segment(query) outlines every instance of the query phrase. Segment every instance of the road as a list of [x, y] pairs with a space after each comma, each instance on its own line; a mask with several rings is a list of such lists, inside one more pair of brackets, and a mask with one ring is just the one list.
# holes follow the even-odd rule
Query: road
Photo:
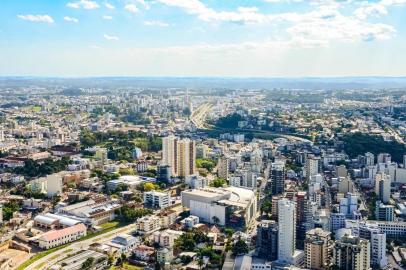
[[98, 241], [102, 241], [105, 242], [109, 241], [116, 236], [120, 234], [126, 233], [130, 233], [130, 232], [135, 230], [135, 223], [134, 223], [105, 233], [85, 240], [73, 243], [55, 252], [51, 253], [44, 257], [34, 262], [25, 268], [25, 270], [33, 270], [46, 269], [50, 267], [69, 255], [77, 252], [81, 250], [86, 250], [92, 244]]
[[193, 113], [190, 118], [191, 122], [199, 129], [205, 129], [205, 121], [207, 114], [211, 109], [213, 105], [209, 103], [205, 103], [201, 105], [193, 112]]

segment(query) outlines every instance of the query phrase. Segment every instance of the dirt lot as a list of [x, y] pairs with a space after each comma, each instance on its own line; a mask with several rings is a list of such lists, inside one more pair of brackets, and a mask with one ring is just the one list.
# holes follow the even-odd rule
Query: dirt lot
[[16, 268], [22, 263], [28, 259], [32, 254], [30, 254], [26, 252], [14, 249], [8, 249], [0, 253], [0, 257], [9, 258], [13, 258], [13, 264], [11, 269], [15, 269]]

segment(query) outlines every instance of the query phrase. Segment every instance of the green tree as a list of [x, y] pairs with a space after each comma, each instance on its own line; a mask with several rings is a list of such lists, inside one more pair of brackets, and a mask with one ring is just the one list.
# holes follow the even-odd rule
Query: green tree
[[91, 257], [87, 259], [82, 263], [82, 265], [81, 269], [86, 270], [88, 270], [92, 268], [94, 262], [94, 258], [92, 257]]
[[234, 255], [240, 255], [245, 254], [249, 252], [249, 248], [245, 241], [241, 240], [236, 241], [232, 247], [232, 251]]

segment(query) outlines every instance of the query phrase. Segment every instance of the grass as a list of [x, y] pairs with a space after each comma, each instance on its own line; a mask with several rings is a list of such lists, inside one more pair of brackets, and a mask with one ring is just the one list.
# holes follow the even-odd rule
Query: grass
[[[76, 241], [57, 247], [48, 250], [42, 251], [38, 253], [25, 262], [19, 266], [16, 270], [24, 270], [25, 268], [33, 263], [38, 260], [48, 255], [64, 248], [76, 242], [80, 242], [100, 235], [106, 233], [123, 226], [128, 225], [128, 223], [124, 223], [117, 221], [112, 221], [101, 225], [102, 229], [101, 231], [92, 233], [89, 233], [85, 236], [81, 238]], [[72, 249], [68, 249], [67, 253], [68, 252], [72, 251]], [[43, 263], [41, 263], [40, 266], [43, 266]], [[39, 267], [38, 265], [37, 268]]]
[[123, 266], [113, 266], [109, 269], [112, 270], [141, 270], [144, 268], [136, 266], [128, 264], [129, 263], [124, 263]]

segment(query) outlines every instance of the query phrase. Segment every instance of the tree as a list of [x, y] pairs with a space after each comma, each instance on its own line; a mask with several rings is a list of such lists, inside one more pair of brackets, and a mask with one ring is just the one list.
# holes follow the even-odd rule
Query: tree
[[220, 188], [218, 187], [222, 187], [228, 182], [225, 179], [221, 178], [216, 178], [218, 179], [215, 179], [210, 182], [210, 186], [213, 187]]
[[220, 221], [220, 220], [217, 216], [213, 216], [212, 219], [213, 222], [216, 226]]
[[260, 208], [261, 214], [263, 213], [270, 214], [272, 211], [272, 204], [271, 200], [267, 199], [266, 198], [262, 204], [261, 204]]
[[208, 171], [211, 172], [212, 170], [215, 166], [215, 162], [213, 160], [209, 159], [199, 158], [201, 159], [196, 159], [196, 166], [199, 168], [204, 168]]
[[94, 262], [94, 258], [93, 257], [89, 257], [91, 258], [85, 259], [87, 260], [82, 263], [82, 267], [81, 269], [87, 270], [91, 269], [91, 266], [92, 268]]
[[244, 241], [240, 239], [236, 242], [235, 243], [232, 247], [232, 251], [234, 255], [241, 255], [245, 254], [249, 252], [249, 248], [245, 241]]

